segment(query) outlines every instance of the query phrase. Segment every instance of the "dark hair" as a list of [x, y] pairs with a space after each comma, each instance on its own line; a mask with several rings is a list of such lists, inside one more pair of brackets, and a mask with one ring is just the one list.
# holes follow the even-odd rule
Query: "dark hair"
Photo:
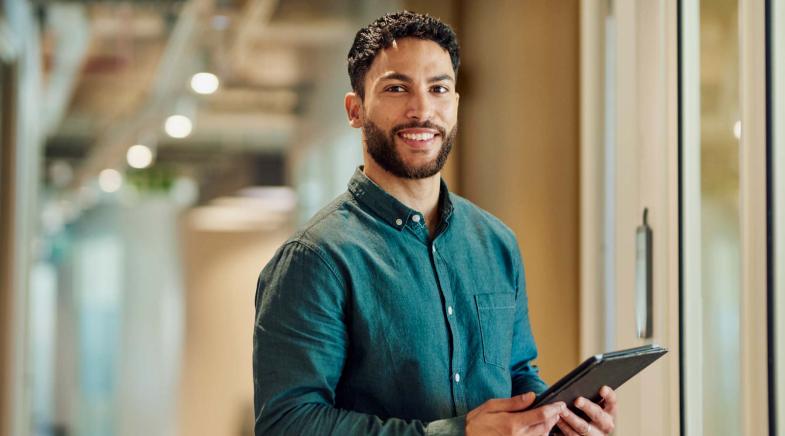
[[448, 25], [433, 17], [408, 11], [400, 11], [386, 14], [358, 31], [348, 55], [348, 72], [353, 91], [364, 99], [364, 82], [365, 76], [373, 61], [380, 50], [391, 47], [395, 40], [406, 37], [412, 37], [436, 42], [449, 53], [454, 72], [457, 75], [460, 62], [459, 47], [456, 35]]

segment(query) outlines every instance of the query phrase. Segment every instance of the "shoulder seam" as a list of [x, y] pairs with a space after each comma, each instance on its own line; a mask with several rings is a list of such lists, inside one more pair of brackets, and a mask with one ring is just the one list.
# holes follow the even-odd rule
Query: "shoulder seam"
[[296, 239], [287, 243], [286, 245], [295, 244], [301, 245], [301, 246], [315, 254], [321, 261], [330, 271], [337, 281], [344, 289], [346, 292], [346, 285], [344, 281], [331, 264], [327, 259], [325, 254], [316, 246], [304, 240], [300, 239]]
[[[332, 214], [338, 210], [342, 205], [349, 200], [344, 200], [342, 201], [336, 201], [332, 203], [332, 209], [327, 211], [317, 220], [301, 230], [300, 233], [304, 234], [321, 222], [328, 216]], [[346, 194], [345, 192], [342, 196]]]

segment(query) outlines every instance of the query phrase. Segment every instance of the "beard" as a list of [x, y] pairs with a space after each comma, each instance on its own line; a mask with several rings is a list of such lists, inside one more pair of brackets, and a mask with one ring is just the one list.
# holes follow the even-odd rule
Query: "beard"
[[[447, 136], [444, 129], [429, 122], [422, 123], [414, 122], [393, 127], [388, 134], [371, 121], [367, 119], [363, 127], [363, 133], [368, 152], [376, 163], [386, 171], [400, 178], [413, 179], [421, 179], [430, 177], [439, 173], [445, 164], [454, 142], [457, 131], [457, 124]], [[436, 157], [429, 162], [415, 166], [406, 164], [398, 152], [395, 145], [395, 139], [399, 131], [408, 128], [428, 128], [437, 130], [442, 139], [441, 147]]]

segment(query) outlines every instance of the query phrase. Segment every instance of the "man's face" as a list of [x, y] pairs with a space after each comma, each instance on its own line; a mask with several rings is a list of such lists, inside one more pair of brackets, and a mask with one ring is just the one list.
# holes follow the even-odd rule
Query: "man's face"
[[414, 38], [401, 38], [392, 47], [379, 51], [365, 77], [365, 99], [361, 102], [358, 96], [347, 97], [347, 108], [352, 126], [362, 128], [367, 153], [380, 167], [398, 177], [416, 179], [429, 177], [438, 173], [444, 164], [454, 141], [457, 125], [458, 95], [455, 91], [455, 78], [449, 53], [433, 41]]

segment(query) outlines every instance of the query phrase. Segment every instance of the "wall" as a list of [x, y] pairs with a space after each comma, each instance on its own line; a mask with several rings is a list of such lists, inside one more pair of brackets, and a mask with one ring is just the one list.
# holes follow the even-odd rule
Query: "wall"
[[184, 270], [186, 281], [186, 327], [179, 407], [179, 434], [191, 436], [234, 435], [251, 435], [253, 422], [252, 341], [254, 317], [254, 297], [257, 278], [260, 271], [291, 231], [287, 229], [278, 233], [222, 232], [198, 232], [190, 229], [184, 224], [183, 246]]
[[519, 239], [526, 269], [532, 323], [540, 354], [539, 364], [546, 382], [554, 382], [578, 363], [579, 232], [578, 161], [579, 153], [579, 40], [579, 3], [547, 0], [518, 1], [500, 0], [491, 8], [486, 3], [463, 1], [460, 5], [462, 64], [459, 92], [461, 96], [460, 119], [460, 183], [462, 194], [501, 219], [514, 230]]

